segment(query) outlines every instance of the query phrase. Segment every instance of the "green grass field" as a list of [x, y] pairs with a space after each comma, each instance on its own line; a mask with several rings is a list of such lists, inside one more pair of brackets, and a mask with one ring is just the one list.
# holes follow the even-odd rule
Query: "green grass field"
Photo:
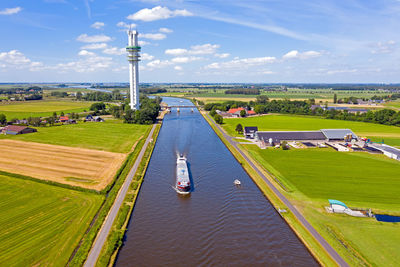
[[[395, 263], [400, 261], [400, 234], [400, 224], [378, 222], [374, 219], [353, 218], [346, 215], [328, 214], [324, 212], [323, 207], [328, 205], [328, 199], [339, 199], [351, 207], [371, 208], [375, 211], [392, 214], [400, 214], [400, 163], [381, 155], [372, 155], [361, 152], [356, 152], [345, 153], [337, 152], [332, 149], [295, 149], [287, 151], [279, 149], [268, 149], [262, 150], [253, 145], [244, 145], [245, 149], [285, 185], [291, 191], [289, 195], [322, 232], [328, 229], [347, 242], [347, 246], [361, 253], [362, 257], [372, 264], [380, 266], [395, 266]], [[352, 263], [356, 264], [358, 259], [354, 258]]]
[[100, 205], [103, 196], [66, 189], [59, 187], [11, 177], [0, 175], [0, 265], [9, 266], [65, 266], [70, 256]]
[[84, 148], [102, 150], [113, 152], [126, 153], [130, 151], [133, 145], [141, 136], [145, 134], [150, 125], [125, 124], [118, 120], [106, 120], [105, 122], [99, 123], [90, 122], [67, 125], [48, 127], [38, 127], [38, 132], [34, 133], [13, 136], [7, 135], [0, 135], [0, 138], [7, 138], [25, 141], [29, 141], [49, 144], [60, 145]]
[[298, 130], [315, 130], [324, 129], [349, 128], [358, 135], [362, 137], [365, 136], [370, 138], [374, 141], [380, 141], [384, 140], [386, 144], [400, 146], [400, 127], [388, 126], [379, 124], [359, 122], [336, 120], [326, 119], [317, 117], [307, 116], [275, 115], [267, 115], [263, 116], [244, 118], [240, 118], [224, 119], [223, 127], [231, 136], [240, 136], [235, 132], [235, 128], [238, 123], [242, 123], [243, 127], [248, 126], [258, 126], [259, 130], [264, 131], [276, 131], [281, 130], [285, 131]]
[[89, 110], [89, 108], [92, 103], [90, 102], [83, 102], [61, 101], [30, 101], [26, 102], [15, 102], [8, 104], [0, 104], [0, 114], [6, 115], [7, 119], [10, 120], [15, 118], [20, 119], [31, 117], [38, 117], [49, 116], [56, 112], [59, 114], [61, 111], [65, 113], [76, 112], [74, 113], [81, 112], [85, 110]]

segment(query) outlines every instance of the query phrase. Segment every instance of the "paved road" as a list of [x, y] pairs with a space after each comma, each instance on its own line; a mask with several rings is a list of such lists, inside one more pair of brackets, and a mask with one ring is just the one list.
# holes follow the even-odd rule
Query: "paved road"
[[242, 150], [237, 147], [237, 142], [233, 141], [231, 136], [230, 136], [217, 124], [215, 122], [207, 113], [206, 115], [210, 120], [220, 131], [223, 135], [226, 140], [237, 150], [256, 172], [261, 176], [275, 194], [288, 208], [312, 235], [331, 256], [336, 262], [340, 266], [349, 266], [347, 263], [332, 247], [315, 229], [305, 218], [291, 203], [269, 180], [253, 162], [248, 158], [246, 154], [244, 154]]
[[119, 192], [113, 205], [102, 226], [90, 251], [87, 259], [84, 265], [86, 267], [90, 267], [95, 266], [100, 253], [103, 246], [106, 241], [114, 221], [122, 204], [131, 183], [139, 165], [142, 159], [146, 149], [153, 135], [156, 125], [154, 124], [140, 152], [138, 157], [135, 162]]

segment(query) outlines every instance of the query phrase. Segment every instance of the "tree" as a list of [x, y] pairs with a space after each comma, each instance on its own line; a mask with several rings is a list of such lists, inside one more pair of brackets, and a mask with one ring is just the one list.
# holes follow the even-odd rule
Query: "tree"
[[239, 134], [243, 133], [243, 126], [241, 124], [237, 124], [235, 129], [238, 134], [239, 132]]
[[288, 150], [289, 148], [288, 143], [285, 141], [284, 140], [281, 144], [281, 148], [284, 150]]
[[99, 103], [94, 103], [90, 106], [90, 110], [93, 111], [98, 112], [96, 111], [104, 110], [106, 109], [106, 105], [102, 102], [97, 102]]
[[215, 109], [212, 109], [209, 114], [211, 114], [209, 115], [213, 117], [217, 114]]
[[216, 123], [221, 124], [223, 123], [223, 119], [221, 115], [217, 114], [214, 116], [214, 121], [215, 119]]
[[53, 112], [53, 118], [56, 119], [57, 119], [57, 112]]
[[266, 104], [269, 100], [269, 98], [265, 95], [259, 95], [261, 96], [257, 96], [256, 99], [256, 103], [259, 104]]
[[337, 102], [337, 95], [335, 92], [334, 97], [334, 99], [333, 100], [335, 105]]
[[76, 97], [77, 100], [81, 100], [82, 98], [82, 94], [79, 90], [79, 92], [77, 92]]
[[0, 114], [0, 125], [5, 125], [7, 123], [6, 116], [4, 114]]
[[247, 116], [246, 115], [246, 111], [245, 110], [241, 110], [240, 112], [240, 116], [243, 117]]
[[61, 111], [60, 116], [64, 116], [65, 115], [63, 111]]

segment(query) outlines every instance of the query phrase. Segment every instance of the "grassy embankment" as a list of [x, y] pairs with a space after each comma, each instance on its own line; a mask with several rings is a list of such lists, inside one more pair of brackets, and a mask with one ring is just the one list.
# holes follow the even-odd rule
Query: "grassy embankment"
[[102, 195], [77, 191], [27, 180], [19, 179], [3, 174], [0, 177], [0, 262], [9, 266], [65, 266], [73, 250], [86, 230], [104, 198]]
[[[253, 145], [243, 145], [242, 148], [250, 153], [256, 160], [276, 177], [290, 191], [285, 193], [313, 225], [335, 248], [351, 265], [364, 265], [395, 266], [400, 260], [398, 252], [400, 248], [399, 224], [377, 222], [375, 219], [363, 218], [356, 218], [345, 215], [329, 214], [325, 212], [324, 207], [328, 205], [327, 199], [338, 199], [353, 207], [370, 208], [379, 213], [400, 214], [400, 181], [398, 173], [400, 173], [400, 163], [381, 155], [372, 155], [362, 152], [339, 153], [331, 149], [295, 149], [288, 151], [270, 149], [262, 150]], [[372, 133], [386, 135], [400, 135], [400, 129], [396, 127], [356, 122], [337, 121], [295, 116], [266, 116], [262, 117], [233, 120], [224, 120], [228, 123], [224, 127], [229, 132], [233, 132], [235, 123], [241, 123], [245, 125], [257, 125], [262, 130], [299, 130], [325, 128], [352, 128], [355, 132]]]
[[107, 197], [98, 213], [92, 222], [92, 226], [86, 233], [83, 237], [80, 244], [75, 253], [70, 261], [70, 266], [81, 266], [85, 261], [93, 243], [109, 211], [112, 206], [119, 191], [126, 178], [134, 164], [142, 148], [149, 133], [150, 129], [149, 127], [143, 137], [136, 145], [133, 151], [128, 156], [125, 162], [115, 176], [114, 183], [109, 185], [103, 192], [107, 192]]
[[114, 264], [116, 257], [123, 242], [123, 238], [127, 229], [130, 218], [139, 192], [154, 148], [161, 126], [162, 125], [157, 125], [155, 130], [153, 134], [153, 140], [148, 146], [131, 184], [130, 183], [130, 188], [127, 194], [116, 218], [113, 224], [111, 231], [108, 236], [105, 244], [102, 249], [101, 253], [98, 259], [96, 266], [109, 266]]
[[243, 127], [248, 126], [257, 126], [260, 131], [266, 130], [273, 131], [308, 130], [330, 129], [341, 128], [341, 129], [346, 128], [353, 130], [357, 135], [361, 137], [365, 136], [374, 141], [381, 142], [383, 139], [386, 144], [400, 146], [400, 127], [388, 126], [379, 124], [359, 122], [326, 119], [318, 117], [306, 116], [280, 115], [266, 115], [264, 116], [251, 117], [243, 119], [239, 118], [225, 119], [224, 121], [223, 128], [232, 136], [243, 136], [235, 133], [235, 128], [238, 123], [241, 123]]
[[[259, 175], [250, 165], [240, 154], [223, 136], [221, 132], [217, 129], [207, 116], [204, 117], [222, 141], [231, 152], [257, 185], [266, 197], [276, 209], [280, 208], [288, 210], [288, 209], [283, 203], [273, 192], [263, 179]], [[324, 266], [336, 266], [335, 262], [323, 248], [295, 217], [291, 212], [281, 214], [282, 216], [297, 235], [307, 247], [317, 260]], [[275, 184], [276, 188], [280, 186], [271, 178], [271, 182]], [[263, 174], [268, 177], [269, 175], [267, 172], [263, 171]]]
[[27, 134], [14, 136], [6, 135], [0, 135], [0, 138], [8, 138], [17, 140], [67, 146], [76, 147], [99, 150], [122, 153], [129, 153], [133, 145], [150, 127], [149, 125], [124, 124], [119, 120], [106, 120], [105, 122], [99, 123], [90, 122], [50, 127], [38, 127], [38, 132]]
[[0, 114], [6, 115], [7, 119], [10, 120], [15, 118], [20, 119], [31, 117], [40, 117], [51, 116], [55, 111], [59, 115], [62, 111], [65, 114], [73, 112], [78, 113], [88, 110], [92, 102], [61, 101], [55, 101], [40, 100], [36, 101], [18, 102], [13, 102], [4, 104], [0, 104]]

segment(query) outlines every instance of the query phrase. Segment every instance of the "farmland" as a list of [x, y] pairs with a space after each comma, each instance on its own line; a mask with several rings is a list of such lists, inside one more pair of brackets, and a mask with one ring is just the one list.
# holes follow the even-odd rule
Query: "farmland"
[[0, 141], [0, 154], [8, 156], [0, 158], [0, 169], [5, 171], [66, 184], [75, 186], [79, 186], [90, 189], [101, 190], [110, 183], [126, 156], [125, 154], [86, 149], [52, 145], [4, 139]]
[[90, 222], [101, 203], [103, 196], [89, 193], [85, 193], [12, 177], [0, 175], [0, 230], [0, 262], [9, 266], [65, 266], [74, 248], [87, 228]]
[[28, 102], [13, 102], [5, 104], [0, 104], [0, 114], [4, 114], [10, 120], [15, 118], [20, 119], [31, 117], [36, 117], [51, 116], [55, 112], [59, 113], [62, 112], [66, 113], [75, 112], [75, 113], [82, 112], [89, 109], [91, 102], [83, 102], [61, 101], [30, 101]]
[[239, 118], [225, 119], [223, 126], [228, 133], [233, 136], [240, 136], [235, 132], [235, 128], [238, 123], [242, 123], [243, 127], [248, 126], [258, 126], [259, 130], [264, 131], [276, 131], [280, 130], [284, 131], [297, 130], [315, 130], [324, 129], [347, 128], [352, 130], [360, 136], [366, 136], [376, 141], [382, 141], [383, 138], [386, 144], [400, 146], [400, 127], [382, 125], [378, 124], [360, 122], [336, 120], [326, 119], [317, 117], [305, 116], [273, 115], [264, 115], [266, 116], [261, 116], [245, 118]]
[[[343, 240], [348, 247], [346, 251], [337, 243], [335, 248], [342, 251], [350, 261], [358, 264], [361, 260], [353, 255], [354, 251], [358, 251], [363, 259], [372, 264], [384, 266], [394, 266], [395, 262], [400, 260], [398, 253], [400, 246], [398, 233], [400, 226], [387, 223], [378, 222], [373, 219], [359, 218], [353, 218], [346, 215], [327, 214], [322, 207], [327, 205], [327, 199], [338, 199], [353, 207], [371, 208], [382, 213], [400, 214], [400, 180], [398, 176], [400, 165], [397, 161], [389, 159], [382, 155], [370, 155], [366, 153], [340, 153], [330, 149], [295, 149], [287, 151], [276, 149], [270, 149], [262, 150], [253, 145], [244, 145], [245, 149], [249, 151], [251, 155], [281, 181], [290, 192], [289, 197], [318, 228], [321, 233], [328, 239], [332, 239], [332, 232]], [[334, 238], [331, 242], [337, 242]], [[375, 258], [374, 255], [381, 255]], [[355, 250], [349, 253], [351, 249]]]
[[142, 136], [146, 134], [150, 126], [148, 125], [125, 124], [118, 120], [107, 120], [102, 123], [82, 123], [49, 127], [42, 127], [38, 128], [38, 132], [29, 134], [13, 136], [8, 136], [0, 135], [0, 138], [8, 138], [14, 140], [28, 141], [42, 143], [83, 148], [101, 150], [120, 153], [128, 153], [136, 141]]

